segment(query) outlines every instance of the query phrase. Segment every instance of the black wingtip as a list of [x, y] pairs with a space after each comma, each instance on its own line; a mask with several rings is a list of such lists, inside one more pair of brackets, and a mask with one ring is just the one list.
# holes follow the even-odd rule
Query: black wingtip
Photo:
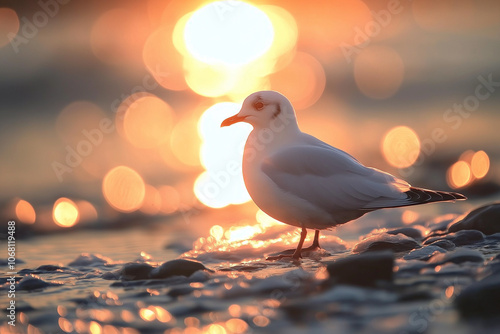
[[437, 202], [444, 201], [466, 200], [467, 197], [459, 193], [454, 192], [436, 191], [421, 188], [411, 187], [406, 193], [408, 200], [416, 204], [423, 203]]

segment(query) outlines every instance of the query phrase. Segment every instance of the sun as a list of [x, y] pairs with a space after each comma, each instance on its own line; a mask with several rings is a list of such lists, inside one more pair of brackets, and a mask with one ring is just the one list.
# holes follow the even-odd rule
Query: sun
[[239, 66], [250, 62], [258, 58], [268, 51], [274, 40], [274, 29], [270, 19], [263, 11], [256, 7], [241, 1], [217, 1], [204, 6], [193, 13], [186, 23], [184, 30], [184, 38], [186, 49], [197, 60], [210, 64], [229, 65]]

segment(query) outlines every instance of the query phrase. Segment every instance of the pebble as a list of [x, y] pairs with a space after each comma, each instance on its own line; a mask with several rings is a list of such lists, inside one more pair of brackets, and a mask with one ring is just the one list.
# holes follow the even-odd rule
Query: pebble
[[440, 253], [436, 254], [429, 259], [429, 263], [437, 265], [443, 265], [441, 264], [452, 262], [450, 263], [460, 264], [466, 262], [481, 262], [481, 263], [485, 261], [485, 259], [481, 252], [472, 249], [464, 248], [459, 248], [453, 251], [445, 253]]
[[183, 276], [188, 277], [197, 271], [202, 270], [206, 270], [210, 271], [202, 263], [194, 261], [183, 259], [178, 259], [166, 262], [151, 271], [150, 276], [152, 278], [158, 279], [163, 278], [168, 278], [174, 276]]
[[465, 288], [457, 297], [455, 300], [455, 304], [462, 317], [466, 318], [475, 317], [497, 317], [500, 312], [500, 274], [496, 274], [487, 277], [480, 281], [474, 283]]
[[431, 246], [436, 246], [446, 250], [452, 250], [456, 248], [455, 244], [449, 240], [445, 239], [441, 239], [433, 242], [428, 245]]
[[496, 203], [488, 205], [472, 210], [464, 217], [453, 223], [449, 225], [448, 232], [455, 232], [463, 230], [475, 230], [480, 231], [486, 235], [494, 234], [500, 232], [500, 203]]
[[434, 236], [429, 238], [425, 240], [424, 244], [431, 244], [436, 241], [441, 240], [447, 240], [452, 242], [456, 246], [460, 246], [472, 244], [479, 242], [484, 240], [484, 235], [482, 232], [474, 230], [463, 230], [455, 233], [451, 233], [443, 236]]
[[400, 252], [409, 251], [419, 247], [419, 243], [415, 240], [403, 234], [394, 235], [386, 233], [381, 233], [369, 237], [361, 241], [354, 246], [353, 251], [354, 253], [358, 253], [374, 251], [387, 250], [391, 250], [395, 252]]
[[392, 282], [394, 259], [394, 254], [390, 251], [379, 251], [362, 254], [353, 255], [339, 259], [327, 265], [327, 270], [329, 274], [329, 282], [335, 284], [345, 284], [369, 287], [377, 286], [379, 282]]
[[155, 268], [147, 263], [129, 263], [124, 265], [120, 272], [120, 278], [127, 281], [133, 280], [137, 280], [148, 279], [152, 270]]
[[27, 275], [22, 278], [19, 282], [17, 288], [20, 290], [25, 290], [29, 291], [41, 289], [51, 286], [63, 285], [61, 284], [63, 283], [55, 282], [48, 282], [35, 275]]

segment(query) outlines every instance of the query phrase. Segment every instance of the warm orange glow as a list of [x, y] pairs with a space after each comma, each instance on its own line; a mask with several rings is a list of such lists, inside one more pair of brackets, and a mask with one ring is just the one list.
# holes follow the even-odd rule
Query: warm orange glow
[[208, 326], [205, 328], [204, 333], [211, 334], [226, 334], [226, 331], [224, 327], [218, 324], [212, 324]]
[[20, 26], [19, 19], [17, 13], [13, 9], [9, 8], [0, 8], [0, 48], [10, 43], [10, 37], [14, 37], [18, 32]]
[[419, 214], [417, 212], [409, 210], [405, 210], [402, 215], [402, 221], [403, 223], [408, 225], [413, 223], [419, 218]]
[[300, 34], [299, 43], [308, 49], [313, 49], [320, 53], [322, 57], [331, 57], [333, 51], [339, 51], [339, 44], [344, 43], [351, 45], [362, 43], [364, 41], [355, 39], [355, 28], [359, 29], [363, 29], [367, 23], [373, 20], [370, 10], [363, 0], [316, 0], [313, 6], [300, 1], [287, 1], [286, 7], [296, 19], [300, 29]]
[[78, 222], [79, 216], [79, 212], [77, 206], [74, 202], [67, 198], [62, 197], [58, 199], [55, 203], [53, 209], [53, 219], [56, 224], [62, 227], [70, 227], [74, 225]]
[[228, 330], [233, 333], [238, 334], [240, 334], [246, 332], [248, 328], [248, 325], [244, 320], [236, 318], [232, 318], [232, 319], [227, 320], [225, 324]]
[[139, 98], [128, 107], [124, 117], [123, 124], [125, 134], [130, 143], [139, 148], [151, 148], [157, 146], [164, 141], [168, 139], [169, 133], [172, 126], [173, 116], [173, 111], [171, 107], [162, 100], [154, 96], [150, 95]]
[[402, 83], [404, 74], [404, 64], [401, 58], [397, 52], [390, 48], [377, 46], [364, 48], [358, 55], [355, 60], [354, 69], [354, 74], [356, 83], [361, 92], [367, 96], [376, 99], [384, 99], [389, 97], [396, 93]]
[[[178, 20], [174, 29], [172, 39], [176, 49], [183, 57], [183, 66], [185, 73], [185, 80], [190, 89], [200, 95], [210, 97], [217, 97], [226, 95], [230, 100], [239, 101], [254, 91], [272, 88], [266, 78], [269, 74], [285, 67], [293, 57], [298, 31], [294, 18], [285, 10], [276, 6], [254, 6], [244, 2], [239, 2], [237, 7], [220, 2], [213, 2], [193, 12], [186, 14]], [[211, 29], [215, 29], [218, 33], [210, 33]], [[252, 24], [246, 24], [245, 20], [250, 20]]]
[[161, 209], [162, 201], [160, 193], [156, 188], [146, 183], [145, 188], [145, 194], [143, 202], [141, 208], [140, 206], [140, 211], [150, 215], [154, 215], [158, 213]]
[[270, 322], [269, 318], [266, 317], [262, 315], [258, 315], [253, 318], [253, 322], [256, 326], [260, 327], [264, 327], [268, 326]]
[[241, 306], [237, 304], [233, 304], [228, 307], [228, 312], [231, 316], [236, 318], [241, 316]]
[[171, 214], [175, 212], [179, 209], [181, 202], [180, 195], [177, 189], [171, 186], [166, 185], [158, 187], [158, 190], [160, 195], [161, 201], [161, 207], [160, 211], [165, 214]]
[[155, 316], [156, 314], [156, 319], [161, 322], [166, 323], [170, 322], [175, 319], [173, 317], [168, 311], [163, 308], [159, 306], [154, 306]]
[[266, 227], [272, 226], [278, 224], [282, 224], [282, 223], [266, 214], [266, 213], [259, 209], [256, 213], [256, 219], [260, 224], [261, 226]]
[[467, 185], [471, 182], [472, 176], [470, 166], [467, 162], [463, 161], [458, 161], [451, 166], [448, 170], [447, 177], [448, 184], [453, 188], [459, 188], [463, 187]]
[[103, 180], [102, 188], [103, 194], [107, 202], [114, 208], [119, 211], [128, 212], [134, 211], [140, 208], [145, 196], [145, 184], [141, 176], [137, 172], [130, 168], [125, 166], [118, 166], [109, 171], [106, 175]]
[[143, 60], [146, 67], [153, 76], [156, 81], [163, 87], [167, 89], [179, 91], [187, 88], [182, 67], [182, 55], [174, 48], [172, 37], [172, 32], [173, 28], [168, 28], [162, 27], [151, 34], [148, 38], [144, 45], [143, 52]]
[[197, 130], [197, 121], [193, 118], [186, 118], [181, 120], [177, 123], [172, 131], [170, 138], [170, 148], [177, 159], [185, 165], [190, 166], [200, 166], [199, 152], [201, 141], [198, 136], [193, 135]]
[[326, 78], [322, 64], [312, 56], [303, 52], [299, 52], [288, 66], [280, 71], [275, 73], [270, 76], [271, 86], [272, 89], [280, 92], [289, 98], [292, 103], [297, 110], [304, 109], [315, 103], [320, 97], [324, 90], [326, 82]]
[[142, 308], [139, 310], [139, 314], [142, 319], [149, 322], [155, 320], [156, 318], [156, 316], [154, 310], [153, 311], [151, 306], [147, 308]]
[[91, 321], [89, 326], [89, 330], [90, 334], [103, 334], [102, 330], [102, 326], [97, 322], [93, 321]]
[[15, 211], [17, 219], [21, 222], [28, 224], [32, 224], [35, 222], [36, 218], [36, 214], [34, 209], [32, 205], [28, 202], [24, 200], [20, 199], [17, 203], [15, 207]]
[[416, 133], [408, 127], [404, 126], [399, 126], [391, 129], [384, 137], [382, 144], [382, 152], [387, 162], [393, 166], [399, 168], [405, 168], [411, 166], [418, 158], [420, 151], [420, 141]]
[[149, 23], [146, 15], [142, 15], [140, 11], [133, 11], [119, 8], [110, 10], [101, 15], [94, 24], [92, 28], [90, 40], [93, 53], [100, 60], [108, 64], [117, 64], [121, 65], [134, 63], [138, 63], [141, 59], [141, 53], [142, 47], [149, 33]]
[[483, 178], [488, 173], [490, 166], [490, 161], [488, 155], [483, 150], [477, 152], [472, 156], [471, 163], [471, 170], [474, 177], [478, 179]]
[[243, 146], [251, 129], [250, 125], [243, 123], [221, 128], [220, 124], [224, 119], [237, 113], [241, 107], [238, 103], [217, 103], [205, 111], [198, 122], [198, 131], [202, 141], [200, 153], [200, 160], [206, 171], [200, 174], [194, 183], [194, 192], [199, 201], [208, 207], [219, 208], [232, 204], [241, 204], [251, 200], [244, 184], [241, 166], [243, 154]]
[[230, 229], [225, 232], [225, 236], [228, 241], [231, 242], [239, 241], [244, 240], [249, 240], [255, 235], [262, 232], [262, 230], [259, 225], [254, 225], [252, 226], [249, 225], [245, 226], [231, 227]]
[[274, 35], [273, 26], [268, 16], [258, 8], [246, 2], [241, 2], [236, 6], [230, 6], [229, 10], [221, 7], [225, 4], [221, 2], [212, 2], [195, 11], [186, 22], [184, 29], [184, 39], [187, 50], [193, 57], [205, 63], [212, 64], [239, 65], [249, 63], [262, 55], [270, 48]]
[[448, 299], [449, 299], [453, 296], [454, 292], [454, 286], [448, 286], [445, 291], [445, 294]]
[[75, 202], [75, 203], [79, 212], [79, 222], [92, 222], [97, 220], [98, 216], [96, 208], [90, 202], [83, 200], [79, 200]]
[[217, 241], [221, 240], [221, 239], [224, 235], [224, 230], [221, 226], [217, 225], [215, 225], [211, 227], [210, 231], [210, 235], [216, 239]]
[[59, 326], [63, 332], [69, 333], [73, 332], [73, 328], [74, 330], [72, 323], [68, 320], [62, 317], [60, 317], [58, 321]]

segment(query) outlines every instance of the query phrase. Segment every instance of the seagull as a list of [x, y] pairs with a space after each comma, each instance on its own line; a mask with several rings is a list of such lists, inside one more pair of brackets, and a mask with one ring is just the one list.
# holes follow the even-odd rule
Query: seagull
[[[293, 254], [282, 254], [267, 260], [275, 260], [290, 256], [295, 260], [301, 259], [301, 252], [319, 249], [319, 232], [356, 219], [374, 210], [423, 204], [434, 202], [465, 200], [466, 196], [453, 192], [435, 191], [411, 186], [405, 181], [375, 168], [367, 167], [347, 153], [303, 132], [299, 129], [294, 109], [290, 101], [283, 95], [275, 91], [259, 91], [250, 95], [245, 99], [239, 112], [221, 122], [221, 128], [240, 122], [246, 122], [253, 126], [245, 145], [243, 157], [242, 168], [245, 185], [252, 199], [261, 210], [278, 221], [301, 228], [300, 241]], [[307, 233], [307, 229], [315, 229], [313, 244], [307, 248], [302, 249]]]

